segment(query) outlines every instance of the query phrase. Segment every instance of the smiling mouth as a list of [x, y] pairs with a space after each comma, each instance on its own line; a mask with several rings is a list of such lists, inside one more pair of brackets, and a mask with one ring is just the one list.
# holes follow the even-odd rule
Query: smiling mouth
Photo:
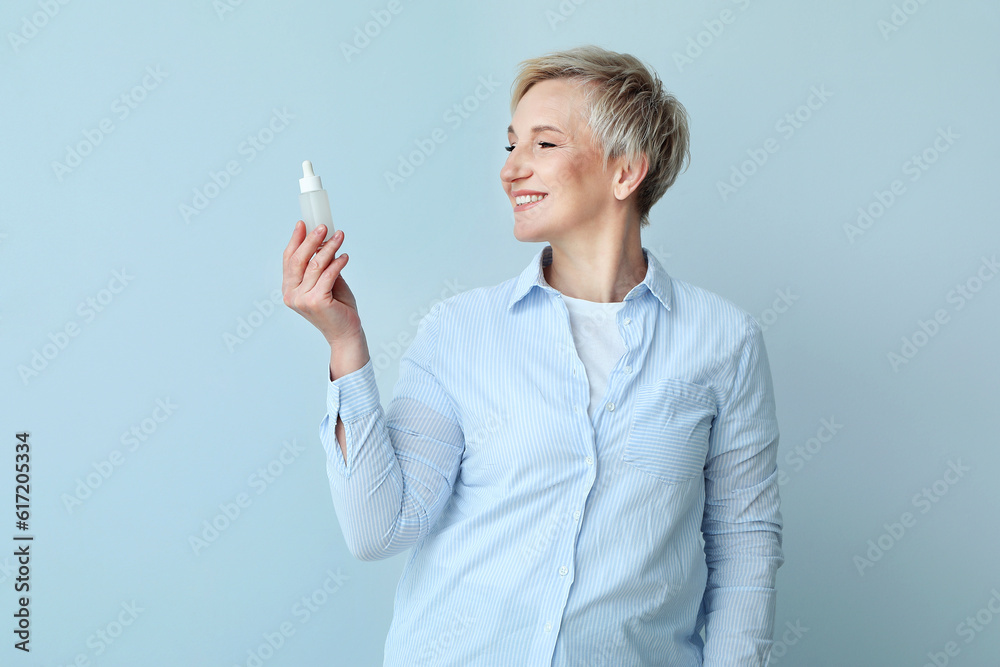
[[525, 210], [533, 206], [548, 196], [544, 194], [540, 195], [524, 195], [515, 197], [515, 203], [514, 210], [517, 211]]

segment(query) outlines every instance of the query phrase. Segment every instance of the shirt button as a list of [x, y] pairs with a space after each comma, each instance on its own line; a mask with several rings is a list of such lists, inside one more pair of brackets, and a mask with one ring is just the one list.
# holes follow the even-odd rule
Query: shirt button
[[573, 368], [573, 375], [576, 376], [577, 374], [577, 369], [575, 368]]
[[592, 456], [587, 456], [585, 460], [585, 462], [589, 465], [593, 465], [593, 462], [594, 460]]
[[632, 369], [630, 365], [627, 365], [624, 370], [625, 370], [626, 373], [631, 373], [632, 371]]
[[613, 411], [614, 409], [614, 404], [613, 402], [609, 402], [606, 406], [607, 410], [609, 411]]
[[631, 320], [630, 318], [625, 318], [624, 323], [626, 325], [630, 324]]
[[574, 520], [579, 520], [581, 513], [578, 509], [574, 513]]
[[552, 624], [550, 622], [546, 622], [544, 626], [544, 631], [547, 632], [551, 632], [552, 628]]
[[565, 566], [561, 566], [559, 570], [559, 575], [563, 576], [567, 575], [569, 569]]

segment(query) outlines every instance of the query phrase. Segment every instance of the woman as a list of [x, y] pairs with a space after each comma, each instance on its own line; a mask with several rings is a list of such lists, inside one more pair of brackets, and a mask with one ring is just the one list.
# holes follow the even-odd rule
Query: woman
[[317, 252], [325, 228], [306, 238], [300, 220], [284, 253], [284, 301], [324, 333], [331, 347], [328, 411], [320, 425], [335, 509], [351, 553], [364, 560], [381, 559], [414, 547], [399, 585], [385, 652], [385, 665], [765, 665], [771, 650], [776, 571], [783, 562], [776, 462], [778, 435], [770, 373], [760, 328], [751, 316], [720, 296], [671, 277], [639, 241], [651, 207], [675, 180], [689, 152], [685, 109], [636, 58], [593, 47], [584, 47], [524, 61], [513, 86], [506, 162], [499, 176], [514, 213], [514, 235], [519, 241], [547, 242], [520, 275], [496, 286], [471, 290], [437, 304], [422, 321], [402, 362], [392, 402], [384, 415], [355, 300], [341, 274], [348, 255], [334, 256], [344, 239], [342, 230]]

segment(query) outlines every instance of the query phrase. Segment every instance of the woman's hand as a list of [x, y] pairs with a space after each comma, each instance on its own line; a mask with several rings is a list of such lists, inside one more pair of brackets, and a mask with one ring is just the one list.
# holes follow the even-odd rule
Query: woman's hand
[[334, 254], [343, 242], [344, 234], [340, 229], [326, 243], [322, 243], [326, 233], [326, 227], [322, 225], [307, 237], [304, 222], [300, 220], [295, 225], [292, 236], [283, 254], [283, 277], [282, 290], [284, 303], [304, 317], [318, 329], [332, 346], [344, 341], [356, 340], [363, 335], [355, 298], [341, 273], [348, 260], [346, 252], [335, 258]]

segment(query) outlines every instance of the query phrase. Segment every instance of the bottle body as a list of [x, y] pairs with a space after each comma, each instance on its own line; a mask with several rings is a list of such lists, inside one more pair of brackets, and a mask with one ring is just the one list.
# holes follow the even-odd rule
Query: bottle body
[[324, 241], [329, 240], [335, 231], [332, 220], [331, 211], [327, 191], [320, 189], [305, 192], [301, 192], [299, 196], [302, 218], [306, 226], [306, 232], [310, 233], [319, 225], [326, 225], [327, 229]]

